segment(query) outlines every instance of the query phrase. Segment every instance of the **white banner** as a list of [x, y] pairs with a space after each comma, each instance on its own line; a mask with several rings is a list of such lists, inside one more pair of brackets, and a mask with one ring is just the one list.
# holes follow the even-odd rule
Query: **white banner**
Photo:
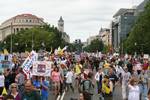
[[32, 75], [41, 76], [49, 76], [50, 78], [51, 70], [51, 63], [47, 61], [35, 61], [33, 64]]
[[23, 68], [23, 72], [28, 76], [30, 72], [30, 68], [32, 67], [34, 61], [37, 61], [38, 57], [38, 54], [34, 51], [32, 51], [29, 55], [24, 62], [21, 67]]

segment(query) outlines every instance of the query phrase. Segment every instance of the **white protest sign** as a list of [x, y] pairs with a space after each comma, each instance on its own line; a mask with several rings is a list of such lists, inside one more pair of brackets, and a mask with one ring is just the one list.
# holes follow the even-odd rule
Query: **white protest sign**
[[30, 72], [30, 69], [34, 61], [37, 61], [38, 57], [38, 54], [34, 51], [32, 51], [29, 55], [24, 62], [21, 67], [23, 68], [23, 72], [28, 76]]
[[50, 78], [51, 70], [51, 63], [50, 63], [46, 61], [35, 61], [33, 64], [32, 75], [41, 76], [49, 76]]
[[148, 54], [144, 54], [144, 58], [143, 56], [144, 59], [149, 59], [149, 55]]
[[0, 87], [4, 87], [4, 83], [5, 77], [2, 75], [0, 75], [0, 81], [1, 79], [0, 86]]

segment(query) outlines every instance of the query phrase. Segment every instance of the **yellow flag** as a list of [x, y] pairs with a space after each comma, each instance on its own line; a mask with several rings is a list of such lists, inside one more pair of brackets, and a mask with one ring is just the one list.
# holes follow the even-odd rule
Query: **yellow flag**
[[9, 53], [7, 49], [4, 49], [4, 55], [9, 55]]
[[7, 92], [5, 87], [4, 86], [2, 93], [2, 95], [7, 95]]

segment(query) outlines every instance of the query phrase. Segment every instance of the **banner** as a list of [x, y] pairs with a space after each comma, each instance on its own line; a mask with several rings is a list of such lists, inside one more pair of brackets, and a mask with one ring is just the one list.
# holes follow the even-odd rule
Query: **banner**
[[34, 61], [37, 61], [38, 57], [38, 54], [34, 51], [32, 51], [29, 55], [24, 62], [21, 67], [23, 68], [23, 72], [28, 76], [30, 72], [30, 68], [32, 67]]
[[36, 61], [33, 63], [32, 74], [32, 75], [41, 76], [49, 76], [50, 78], [51, 70], [51, 63], [46, 61]]

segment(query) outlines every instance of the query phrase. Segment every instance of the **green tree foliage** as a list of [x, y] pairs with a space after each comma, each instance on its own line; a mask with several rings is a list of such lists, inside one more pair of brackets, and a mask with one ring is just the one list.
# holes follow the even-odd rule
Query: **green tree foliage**
[[[66, 43], [62, 38], [62, 33], [58, 31], [58, 29], [56, 27], [52, 26], [52, 27], [49, 25], [45, 25], [41, 27], [35, 27], [31, 29], [25, 30], [23, 30], [17, 33], [18, 34], [13, 34], [12, 36], [13, 52], [23, 52], [27, 50], [27, 51], [31, 51], [32, 49], [32, 43], [33, 45], [33, 49], [39, 51], [37, 50], [44, 49], [49, 51], [52, 47], [54, 51], [54, 49], [60, 47], [58, 46], [63, 47], [67, 44]], [[10, 50], [11, 35], [10, 35], [6, 37], [2, 43], [3, 47], [3, 49], [5, 48], [9, 50]]]
[[124, 49], [125, 47], [126, 52], [131, 53], [137, 52], [139, 53], [143, 52], [144, 53], [150, 53], [150, 2], [148, 2], [147, 6], [145, 8], [144, 12], [141, 13], [137, 19], [137, 20], [133, 28], [124, 44]]
[[103, 50], [104, 46], [103, 42], [100, 40], [96, 39], [92, 41], [91, 44], [85, 47], [84, 46], [84, 51], [91, 52], [95, 52], [99, 51], [99, 52]]

